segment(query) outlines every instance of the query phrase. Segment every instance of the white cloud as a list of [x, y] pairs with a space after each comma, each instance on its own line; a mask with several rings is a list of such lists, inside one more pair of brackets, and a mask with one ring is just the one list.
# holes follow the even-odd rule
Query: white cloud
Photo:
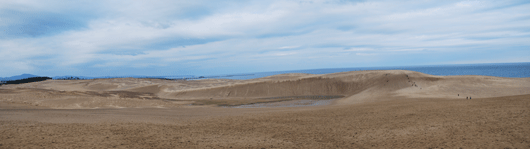
[[293, 49], [301, 47], [299, 46], [285, 46], [278, 48], [279, 49]]
[[[521, 1], [367, 1], [352, 3], [326, 0], [318, 1], [249, 1], [245, 2], [233, 1], [220, 2], [210, 1], [108, 1], [72, 2], [52, 1], [0, 1], [0, 15], [4, 11], [43, 12], [54, 14], [64, 14], [83, 21], [83, 27], [37, 37], [25, 37], [1, 38], [0, 43], [0, 53], [5, 58], [0, 61], [0, 65], [10, 65], [25, 68], [19, 70], [11, 67], [9, 71], [21, 72], [39, 68], [35, 67], [45, 62], [51, 67], [67, 68], [82, 65], [100, 68], [127, 67], [163, 67], [175, 65], [185, 65], [192, 62], [198, 66], [215, 65], [226, 67], [224, 63], [250, 65], [267, 60], [291, 62], [295, 60], [304, 61], [304, 57], [322, 58], [328, 61], [352, 62], [347, 56], [378, 56], [383, 57], [385, 52], [402, 53], [412, 53], [423, 50], [449, 52], [472, 50], [479, 52], [483, 50], [517, 50], [517, 47], [529, 47], [530, 33], [527, 28], [530, 24], [530, 19], [523, 19], [530, 16], [530, 6]], [[396, 65], [391, 57], [379, 59], [380, 65]], [[295, 69], [301, 65], [285, 65], [283, 69]], [[1, 27], [12, 25], [5, 22]], [[475, 61], [487, 61], [487, 59], [478, 59]]]
[[285, 56], [297, 54], [297, 52], [278, 52], [273, 55], [280, 56]]
[[349, 48], [343, 51], [371, 51], [375, 49], [370, 48]]

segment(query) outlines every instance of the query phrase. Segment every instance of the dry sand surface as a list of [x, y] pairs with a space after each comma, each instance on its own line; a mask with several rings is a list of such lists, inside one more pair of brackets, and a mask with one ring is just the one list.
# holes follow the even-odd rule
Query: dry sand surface
[[[433, 76], [411, 71], [390, 70], [386, 71], [356, 71], [321, 75], [299, 74], [285, 74], [250, 80], [230, 80], [212, 79], [183, 81], [127, 78], [87, 80], [50, 80], [25, 84], [0, 86], [0, 148], [530, 148], [530, 82], [530, 78], [507, 78], [480, 76]], [[306, 101], [323, 104], [307, 107]]]

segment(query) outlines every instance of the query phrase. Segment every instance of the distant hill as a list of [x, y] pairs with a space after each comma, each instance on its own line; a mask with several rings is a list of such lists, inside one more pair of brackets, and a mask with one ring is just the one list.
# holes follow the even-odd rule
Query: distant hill
[[21, 75], [8, 77], [2, 78], [0, 78], [0, 81], [7, 81], [20, 80], [29, 78], [38, 77], [40, 77], [35, 75], [29, 74], [23, 74]]

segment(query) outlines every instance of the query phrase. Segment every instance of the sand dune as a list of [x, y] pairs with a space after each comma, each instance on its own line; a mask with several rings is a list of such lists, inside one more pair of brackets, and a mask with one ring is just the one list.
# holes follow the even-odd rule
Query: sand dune
[[387, 71], [356, 71], [321, 75], [299, 74], [285, 74], [250, 80], [220, 80], [214, 79], [185, 81], [181, 80], [175, 81], [152, 79], [121, 78], [117, 79], [75, 80], [70, 81], [62, 80], [51, 80], [40, 82], [17, 85], [5, 85], [0, 88], [5, 92], [1, 95], [0, 101], [54, 108], [68, 108], [72, 109], [89, 108], [136, 107], [178, 107], [199, 101], [210, 100], [212, 104], [223, 102], [251, 103], [255, 101], [263, 102], [260, 98], [282, 97], [289, 96], [344, 96], [345, 98], [338, 100], [335, 104], [346, 104], [381, 100], [387, 96], [403, 96], [411, 98], [440, 98], [463, 99], [467, 97], [483, 98], [530, 94], [530, 78], [504, 78], [481, 76], [434, 76], [411, 71], [397, 70], [389, 70]]
[[[50, 80], [25, 84], [0, 86], [0, 128], [10, 128], [0, 130], [0, 148], [55, 147], [76, 147], [167, 148], [227, 148], [231, 147], [270, 148], [353, 148], [477, 148], [491, 147], [496, 148], [529, 148], [530, 118], [530, 78], [506, 78], [482, 76], [434, 76], [411, 71], [397, 70], [357, 71], [319, 75], [303, 74], [285, 74], [249, 80], [235, 80], [213, 79], [183, 81], [126, 78], [87, 80]], [[243, 105], [257, 103], [281, 103], [302, 100], [331, 100], [327, 97], [341, 97], [324, 106], [261, 108], [224, 108], [217, 105]], [[78, 140], [72, 143], [68, 140]]]

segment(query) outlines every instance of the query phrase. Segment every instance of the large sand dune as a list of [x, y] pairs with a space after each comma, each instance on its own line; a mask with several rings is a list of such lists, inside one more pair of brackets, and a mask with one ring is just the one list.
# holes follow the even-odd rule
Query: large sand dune
[[[120, 147], [125, 148], [176, 147], [223, 148], [234, 147], [269, 148], [276, 147], [323, 148], [350, 147], [367, 148], [414, 148], [457, 147], [529, 148], [530, 120], [530, 78], [506, 78], [482, 76], [436, 76], [401, 70], [357, 71], [319, 75], [303, 74], [285, 74], [249, 80], [233, 80], [213, 79], [184, 81], [126, 78], [87, 80], [50, 80], [25, 84], [0, 86], [0, 135], [0, 148], [33, 147]], [[241, 105], [257, 103], [280, 103], [301, 100], [330, 100], [326, 97], [341, 97], [324, 106], [251, 108], [223, 108], [218, 105]]]
[[214, 79], [185, 81], [181, 80], [175, 81], [152, 79], [121, 78], [117, 79], [81, 80], [70, 81], [62, 80], [54, 80], [18, 85], [6, 85], [1, 87], [0, 101], [52, 108], [80, 109], [87, 108], [138, 107], [179, 107], [199, 101], [208, 101], [213, 104], [223, 101], [250, 103], [254, 100], [264, 102], [259, 98], [268, 98], [292, 96], [345, 96], [334, 103], [343, 104], [383, 100], [388, 96], [403, 96], [411, 98], [431, 98], [464, 99], [468, 97], [480, 98], [530, 94], [530, 78], [504, 78], [481, 76], [435, 76], [409, 71], [392, 70], [390, 71], [358, 71], [321, 75], [299, 74], [286, 74], [251, 80], [218, 80]]

